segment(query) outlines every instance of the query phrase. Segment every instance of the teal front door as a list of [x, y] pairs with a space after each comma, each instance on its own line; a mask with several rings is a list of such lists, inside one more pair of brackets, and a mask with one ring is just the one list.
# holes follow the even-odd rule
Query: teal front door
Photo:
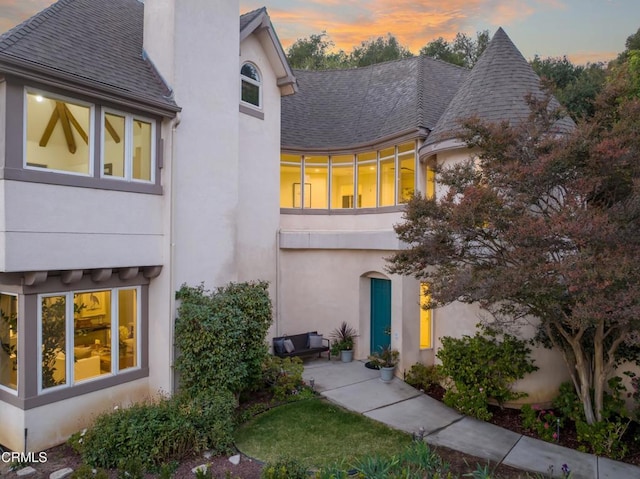
[[371, 278], [371, 311], [370, 315], [371, 329], [371, 353], [390, 346], [391, 310], [391, 281], [389, 280]]

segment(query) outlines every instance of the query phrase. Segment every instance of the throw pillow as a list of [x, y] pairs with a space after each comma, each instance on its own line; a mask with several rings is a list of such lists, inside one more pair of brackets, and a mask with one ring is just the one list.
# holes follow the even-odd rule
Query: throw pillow
[[284, 341], [284, 347], [287, 353], [291, 353], [291, 352], [295, 351], [295, 348], [292, 341], [293, 340], [287, 339], [285, 340]]
[[323, 336], [318, 334], [309, 334], [309, 348], [321, 348], [323, 345]]
[[285, 345], [284, 347], [285, 338], [274, 339], [274, 345], [275, 353], [278, 354], [284, 354], [285, 352]]

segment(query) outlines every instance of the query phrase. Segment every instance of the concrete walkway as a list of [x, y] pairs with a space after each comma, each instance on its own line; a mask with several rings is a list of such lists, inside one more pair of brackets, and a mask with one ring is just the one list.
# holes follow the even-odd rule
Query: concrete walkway
[[563, 464], [567, 464], [573, 472], [572, 479], [640, 479], [640, 468], [620, 462], [598, 457], [525, 436], [460, 414], [396, 378], [390, 384], [380, 381], [378, 371], [367, 369], [362, 362], [343, 363], [338, 361], [318, 360], [306, 363], [303, 377], [308, 384], [313, 379], [315, 389], [332, 402], [398, 429], [411, 433], [424, 429], [427, 443], [456, 450], [497, 463], [502, 463], [526, 471], [547, 474], [551, 465], [556, 474], [560, 472]]

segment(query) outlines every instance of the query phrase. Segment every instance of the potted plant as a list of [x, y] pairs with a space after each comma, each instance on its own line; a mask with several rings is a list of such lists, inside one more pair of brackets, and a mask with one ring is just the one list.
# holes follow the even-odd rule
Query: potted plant
[[379, 351], [372, 353], [369, 357], [370, 364], [380, 370], [381, 376], [381, 381], [388, 382], [392, 380], [394, 376], [394, 370], [399, 361], [399, 351], [393, 349], [390, 346], [383, 348]]
[[355, 339], [357, 335], [357, 331], [352, 327], [343, 321], [339, 327], [333, 330], [330, 336], [332, 340], [331, 353], [333, 355], [340, 355], [343, 362], [351, 362], [353, 359], [353, 350]]

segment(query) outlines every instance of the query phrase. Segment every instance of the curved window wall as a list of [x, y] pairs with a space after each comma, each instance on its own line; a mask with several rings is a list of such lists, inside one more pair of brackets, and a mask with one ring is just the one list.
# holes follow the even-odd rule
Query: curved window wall
[[330, 209], [339, 210], [395, 206], [407, 202], [415, 192], [416, 176], [416, 142], [410, 142], [384, 149], [359, 152], [355, 154], [327, 155], [299, 155], [284, 152], [281, 156], [280, 208], [317, 209]]

